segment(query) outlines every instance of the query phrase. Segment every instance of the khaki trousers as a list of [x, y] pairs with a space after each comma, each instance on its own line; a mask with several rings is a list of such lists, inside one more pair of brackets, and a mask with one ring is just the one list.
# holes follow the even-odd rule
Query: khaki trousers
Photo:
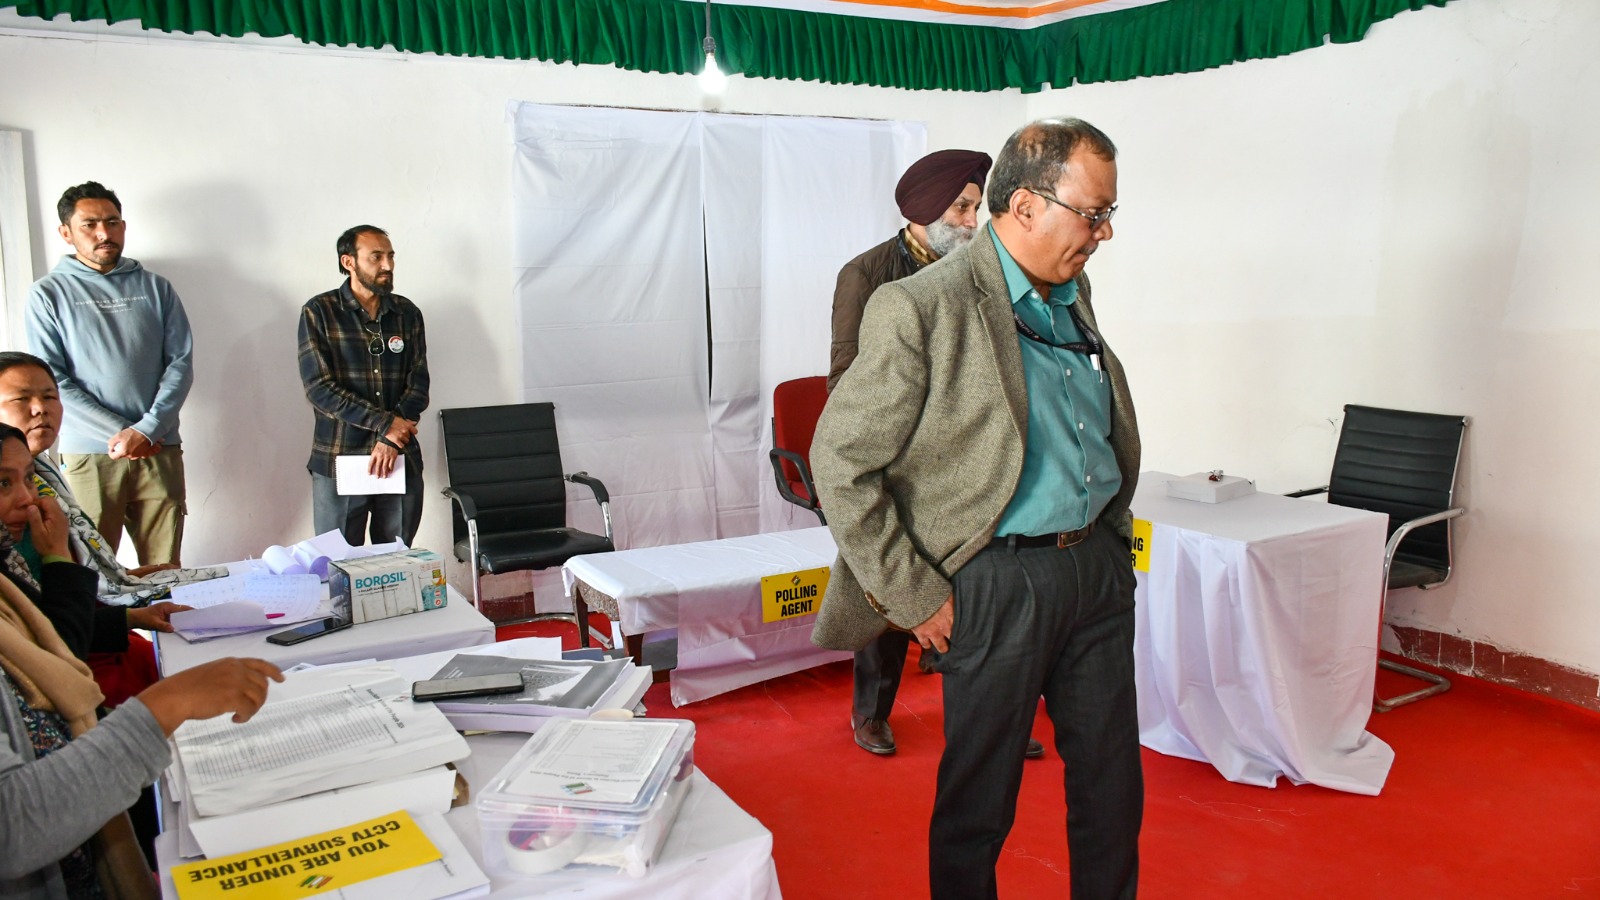
[[185, 481], [181, 447], [167, 447], [154, 456], [138, 460], [114, 460], [105, 454], [62, 454], [62, 473], [85, 515], [94, 522], [114, 553], [125, 527], [133, 543], [141, 566], [179, 562], [186, 505]]

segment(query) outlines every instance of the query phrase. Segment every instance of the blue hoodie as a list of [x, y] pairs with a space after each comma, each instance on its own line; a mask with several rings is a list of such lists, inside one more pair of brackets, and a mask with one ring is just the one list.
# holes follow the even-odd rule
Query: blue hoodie
[[49, 364], [58, 381], [65, 412], [58, 445], [59, 453], [106, 454], [110, 437], [130, 426], [152, 441], [178, 445], [179, 411], [192, 385], [192, 335], [181, 301], [168, 280], [145, 270], [137, 261], [124, 257], [110, 273], [101, 274], [67, 254], [49, 275], [37, 282], [30, 291], [26, 323], [27, 339], [34, 352]]

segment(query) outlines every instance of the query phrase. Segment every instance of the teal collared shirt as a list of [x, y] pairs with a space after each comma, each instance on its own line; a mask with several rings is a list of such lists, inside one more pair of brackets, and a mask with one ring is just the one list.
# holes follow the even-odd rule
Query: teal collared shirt
[[[1052, 347], [1029, 338], [1018, 332], [1028, 397], [1028, 416], [1023, 467], [1015, 492], [999, 520], [996, 535], [1040, 535], [1083, 528], [1096, 519], [1117, 493], [1123, 480], [1110, 443], [1110, 384], [1085, 352]], [[1048, 301], [1040, 296], [990, 226], [987, 230], [996, 247], [1015, 314], [1037, 334], [1059, 344], [1085, 341], [1069, 310], [1078, 295], [1075, 281], [1052, 287]]]

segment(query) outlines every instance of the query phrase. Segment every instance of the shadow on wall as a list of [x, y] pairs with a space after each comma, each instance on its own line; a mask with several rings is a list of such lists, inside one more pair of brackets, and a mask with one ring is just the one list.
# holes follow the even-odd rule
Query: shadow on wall
[[38, 170], [34, 134], [31, 129], [15, 128], [0, 123], [0, 127], [15, 131], [20, 135], [22, 150], [29, 234], [33, 236], [31, 264], [36, 277], [41, 277], [52, 269], [67, 248], [57, 233], [59, 223], [55, 213], [55, 204], [60, 195], [60, 190], [51, 195], [48, 202], [49, 211], [41, 217], [42, 206], [36, 174]]
[[217, 236], [226, 235], [226, 246], [260, 257], [259, 249], [270, 245], [265, 199], [237, 183], [198, 183], [140, 199], [166, 221], [182, 222], [191, 231], [196, 252], [173, 259], [141, 259], [150, 269], [168, 278], [182, 297], [194, 336], [195, 381], [182, 415], [189, 514], [183, 559], [199, 563], [254, 557], [270, 544], [299, 539], [310, 510], [309, 482], [304, 469], [312, 425], [298, 376], [296, 326], [303, 287], [257, 281], [237, 256], [217, 251]]
[[[511, 332], [517, 327], [509, 307], [510, 288], [499, 298], [475, 297], [463, 291], [453, 273], [477, 271], [483, 264], [479, 249], [467, 234], [442, 235], [431, 232], [425, 222], [400, 222], [388, 227], [397, 254], [396, 291], [414, 302], [423, 315], [427, 337], [431, 400], [418, 427], [424, 462], [424, 508], [416, 545], [452, 558], [451, 503], [439, 493], [448, 484], [444, 443], [438, 416], [441, 409], [517, 403], [503, 369], [499, 345], [493, 335]], [[454, 585], [470, 597], [470, 582]], [[504, 320], [493, 320], [497, 312]]]

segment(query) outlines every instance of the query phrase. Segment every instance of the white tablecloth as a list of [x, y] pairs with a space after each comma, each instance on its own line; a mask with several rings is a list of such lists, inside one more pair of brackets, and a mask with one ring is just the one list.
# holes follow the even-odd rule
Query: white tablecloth
[[[707, 900], [782, 900], [772, 853], [772, 834], [757, 820], [744, 811], [698, 770], [655, 867], [643, 879], [613, 878], [592, 879], [553, 889], [534, 881], [491, 876], [491, 898], [580, 896], [584, 900]], [[527, 735], [502, 733], [470, 736], [471, 756], [457, 765], [474, 790], [486, 784], [525, 742]], [[476, 861], [482, 864], [482, 840], [475, 809], [471, 804], [450, 811], [444, 818]], [[178, 861], [175, 835], [169, 832], [158, 837], [156, 846], [164, 898], [176, 900], [172, 878], [165, 873]]]
[[[454, 588], [448, 588], [448, 602], [444, 608], [355, 625], [345, 630], [285, 647], [267, 642], [265, 636], [294, 626], [290, 625], [192, 644], [173, 633], [156, 634], [157, 665], [165, 676], [223, 657], [240, 656], [263, 658], [285, 668], [304, 662], [323, 664], [368, 659], [389, 659], [494, 643], [494, 624], [484, 617]], [[227, 564], [231, 571], [242, 572], [264, 564], [257, 560]], [[333, 614], [324, 584], [325, 594], [322, 615]]]
[[674, 705], [681, 705], [818, 665], [851, 657], [850, 653], [820, 649], [809, 641], [815, 614], [769, 623], [763, 622], [759, 583], [764, 576], [831, 566], [837, 549], [827, 528], [821, 527], [696, 543], [630, 550], [574, 557], [562, 567], [567, 595], [572, 596], [577, 580], [618, 601], [622, 630], [631, 636], [678, 628], [678, 663], [670, 678]]
[[1371, 711], [1377, 655], [1385, 516], [1314, 501], [1259, 493], [1214, 505], [1166, 497], [1167, 473], [1143, 472], [1132, 506], [1134, 517], [1152, 521], [1149, 573], [1138, 572], [1135, 655], [1141, 743], [1169, 755], [1210, 762], [1230, 781], [1270, 786], [1280, 777], [1373, 796], [1381, 790], [1394, 757], [1391, 747], [1365, 730]]

